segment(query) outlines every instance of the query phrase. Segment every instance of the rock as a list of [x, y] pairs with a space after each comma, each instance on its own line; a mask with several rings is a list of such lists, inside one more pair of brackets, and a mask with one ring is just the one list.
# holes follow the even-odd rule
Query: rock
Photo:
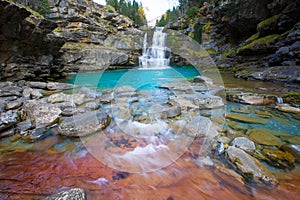
[[206, 137], [213, 138], [219, 134], [216, 129], [216, 128], [209, 118], [201, 116], [196, 116], [185, 125], [184, 130], [185, 131], [187, 135], [194, 137]]
[[113, 93], [108, 93], [104, 95], [100, 98], [100, 103], [106, 104], [111, 103], [114, 101], [114, 97]]
[[36, 128], [40, 128], [49, 126], [55, 123], [58, 119], [61, 113], [61, 111], [57, 106], [45, 103], [42, 103], [36, 100], [30, 100], [26, 102], [25, 102], [23, 106], [24, 111], [28, 116], [31, 122], [35, 127]]
[[267, 124], [268, 122], [268, 120], [261, 118], [251, 116], [247, 116], [236, 114], [228, 114], [224, 117], [228, 119], [237, 121], [245, 123], [256, 124]]
[[237, 137], [231, 142], [231, 146], [234, 146], [239, 148], [247, 152], [251, 152], [250, 153], [255, 151], [256, 150], [254, 142], [245, 137]]
[[250, 139], [259, 144], [270, 146], [274, 146], [281, 147], [282, 145], [282, 143], [280, 139], [272, 134], [272, 130], [256, 128], [257, 129], [250, 129], [247, 131], [247, 135], [248, 135]]
[[13, 135], [14, 135], [15, 131], [14, 132], [14, 128], [9, 128], [11, 129], [7, 129], [3, 131], [0, 131], [0, 140], [2, 138], [9, 137]]
[[74, 188], [72, 189], [60, 192], [56, 194], [50, 196], [44, 199], [45, 200], [76, 200], [86, 200], [86, 196], [84, 190], [80, 188]]
[[16, 127], [16, 129], [17, 133], [18, 133], [22, 135], [23, 133], [24, 132], [32, 128], [33, 128], [32, 124], [30, 120], [31, 119], [27, 119], [26, 121], [19, 122]]
[[27, 81], [27, 86], [31, 88], [44, 89], [48, 88], [47, 87], [47, 83], [45, 82], [41, 82], [29, 81], [28, 83]]
[[85, 108], [92, 110], [98, 110], [101, 106], [102, 105], [98, 102], [89, 102], [85, 104], [84, 107]]
[[97, 91], [87, 87], [81, 87], [79, 91], [79, 93], [85, 94], [84, 95], [88, 98], [92, 98], [94, 99], [99, 98], [103, 95], [102, 94], [101, 92], [97, 92]]
[[229, 120], [226, 120], [228, 126], [233, 129], [237, 131], [242, 131], [243, 132], [247, 131], [248, 128], [244, 126], [239, 125], [239, 124]]
[[200, 109], [212, 109], [219, 108], [223, 106], [224, 106], [224, 104], [222, 98], [217, 96], [207, 95], [197, 95], [197, 96], [193, 101], [194, 104], [198, 106], [199, 106]]
[[176, 117], [180, 115], [181, 115], [181, 110], [180, 106], [172, 106], [172, 107], [165, 109], [161, 112], [161, 118], [164, 119]]
[[23, 103], [22, 101], [18, 100], [14, 101], [11, 101], [7, 103], [5, 109], [7, 110], [16, 109], [20, 107]]
[[213, 80], [207, 77], [203, 76], [195, 76], [193, 81], [199, 83], [205, 83], [207, 85], [213, 85]]
[[294, 113], [299, 114], [300, 112], [300, 108], [292, 107], [293, 106], [289, 106], [283, 105], [285, 106], [280, 106], [279, 105], [278, 110], [285, 112]]
[[21, 87], [13, 86], [10, 86], [6, 87], [0, 88], [0, 97], [13, 96], [22, 96], [21, 93], [22, 93], [22, 89]]
[[249, 110], [247, 110], [243, 108], [241, 108], [237, 110], [233, 109], [230, 111], [233, 112], [245, 114], [249, 114], [252, 112]]
[[126, 86], [122, 86], [114, 88], [113, 92], [116, 94], [125, 93], [134, 93], [136, 89], [130, 86], [124, 85]]
[[88, 99], [86, 99], [84, 94], [80, 94], [78, 93], [72, 94], [56, 93], [57, 94], [53, 94], [48, 97], [48, 102], [53, 104], [54, 103], [69, 102], [73, 103], [77, 105], [80, 105], [90, 100]]
[[31, 93], [33, 90], [33, 89], [27, 86], [24, 86], [23, 89], [22, 96], [27, 99], [29, 99], [31, 97]]
[[52, 90], [64, 90], [73, 89], [74, 85], [65, 83], [55, 82], [48, 82], [47, 85], [47, 89]]
[[232, 164], [241, 172], [242, 172], [245, 177], [253, 179], [257, 181], [258, 180], [270, 185], [274, 186], [278, 185], [278, 182], [274, 175], [267, 169], [262, 165], [261, 165], [259, 161], [251, 156], [241, 149], [238, 148], [233, 146], [229, 146], [226, 151], [226, 153], [227, 157]]
[[295, 159], [295, 161], [299, 163], [300, 161], [300, 145], [296, 145], [290, 144], [289, 145], [285, 145], [283, 148], [285, 151], [290, 153]]
[[273, 166], [281, 168], [285, 168], [292, 169], [294, 166], [295, 159], [290, 153], [275, 149], [263, 149], [262, 152], [266, 157], [270, 159], [270, 160], [268, 163]]
[[280, 137], [282, 140], [291, 144], [300, 145], [300, 136], [296, 135], [292, 136], [294, 135], [290, 135], [286, 136], [280, 136]]
[[31, 94], [32, 99], [39, 99], [43, 97], [43, 95], [41, 93], [40, 89], [36, 89], [32, 90], [30, 94]]
[[58, 130], [59, 134], [71, 137], [77, 137], [86, 136], [97, 132], [105, 128], [109, 125], [110, 121], [110, 117], [105, 113], [100, 111], [92, 111], [82, 114], [72, 116], [74, 117], [69, 117], [63, 118], [61, 123], [58, 128]]
[[6, 129], [11, 127], [12, 126], [17, 123], [17, 114], [15, 113], [11, 110], [10, 110], [6, 112], [1, 112], [0, 117], [0, 131], [2, 131]]
[[276, 103], [277, 99], [275, 96], [259, 94], [245, 93], [244, 92], [240, 93], [232, 92], [228, 92], [226, 95], [227, 100], [230, 101], [246, 104], [255, 105], [265, 105], [272, 104]]

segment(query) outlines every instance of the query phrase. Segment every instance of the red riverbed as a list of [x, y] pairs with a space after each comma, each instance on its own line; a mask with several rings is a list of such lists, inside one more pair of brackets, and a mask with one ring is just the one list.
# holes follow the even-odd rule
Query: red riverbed
[[88, 199], [160, 199], [164, 200], [179, 199], [228, 199], [232, 200], [249, 199], [295, 199], [300, 196], [300, 168], [298, 167], [291, 171], [287, 172], [276, 171], [276, 176], [280, 183], [278, 187], [272, 188], [264, 185], [250, 184], [244, 184], [242, 178], [231, 170], [229, 170], [220, 164], [219, 167], [198, 167], [193, 160], [199, 144], [193, 142], [193, 145], [175, 162], [167, 167], [150, 173], [128, 173], [112, 169], [103, 164], [94, 157], [83, 147], [74, 150], [70, 152], [56, 152], [48, 150], [29, 152], [16, 152], [0, 156], [0, 199], [42, 199], [47, 196], [65, 189], [77, 187], [85, 189]]

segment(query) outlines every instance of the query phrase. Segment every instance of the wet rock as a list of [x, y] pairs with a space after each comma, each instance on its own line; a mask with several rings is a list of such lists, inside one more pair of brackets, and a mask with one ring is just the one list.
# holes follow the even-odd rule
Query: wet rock
[[281, 139], [286, 142], [291, 144], [300, 145], [300, 136], [296, 135], [292, 136], [294, 135], [288, 135], [284, 136], [280, 136]]
[[86, 200], [86, 196], [84, 190], [80, 188], [74, 188], [72, 189], [60, 192], [56, 194], [50, 196], [44, 199], [45, 200], [67, 200], [65, 199], [74, 200]]
[[24, 112], [26, 113], [30, 120], [33, 125], [37, 128], [46, 127], [55, 123], [58, 119], [61, 113], [61, 111], [57, 106], [45, 103], [42, 103], [36, 100], [30, 100], [26, 102], [25, 101], [23, 108]]
[[251, 116], [247, 116], [236, 114], [228, 114], [224, 117], [227, 119], [228, 119], [241, 122], [253, 124], [267, 124], [268, 122], [268, 120], [261, 118]]
[[296, 162], [300, 162], [300, 145], [296, 145], [290, 144], [289, 145], [285, 145], [283, 148], [285, 151], [290, 153], [294, 157]]
[[114, 97], [113, 93], [108, 93], [104, 95], [100, 98], [100, 103], [106, 104], [110, 103], [114, 101]]
[[248, 135], [250, 139], [259, 144], [270, 146], [274, 146], [281, 147], [282, 145], [282, 144], [281, 140], [277, 137], [273, 135], [272, 130], [256, 128], [257, 129], [251, 129], [247, 131], [247, 135]]
[[276, 103], [277, 99], [275, 96], [259, 94], [247, 93], [238, 93], [230, 92], [226, 94], [227, 101], [231, 101], [245, 104], [256, 105], [265, 105], [272, 104]]
[[85, 104], [84, 103], [83, 107], [90, 110], [98, 110], [101, 106], [102, 105], [98, 102], [89, 102]]
[[48, 82], [47, 85], [47, 89], [52, 90], [64, 90], [73, 89], [74, 85], [65, 83], [55, 82]]
[[180, 106], [172, 106], [172, 107], [165, 109], [161, 112], [161, 118], [164, 119], [176, 117], [180, 115], [181, 115], [181, 110]]
[[295, 159], [290, 153], [275, 149], [263, 149], [262, 152], [266, 157], [270, 159], [270, 160], [268, 163], [273, 166], [281, 168], [285, 168], [292, 169], [294, 166]]
[[197, 96], [193, 101], [193, 103], [197, 105], [201, 109], [212, 109], [219, 108], [223, 106], [224, 106], [224, 104], [222, 98], [217, 96], [207, 95], [197, 95]]
[[0, 97], [15, 96], [21, 96], [22, 94], [22, 89], [21, 87], [13, 86], [10, 86], [6, 87], [0, 88]]
[[11, 110], [10, 110], [6, 112], [1, 112], [0, 117], [0, 131], [4, 130], [11, 127], [12, 126], [17, 123], [17, 114]]
[[213, 80], [207, 77], [203, 76], [195, 76], [193, 81], [199, 83], [204, 83], [208, 85], [213, 85]]
[[227, 148], [226, 153], [227, 157], [232, 164], [240, 171], [241, 171], [246, 178], [248, 178], [261, 181], [268, 184], [276, 186], [278, 182], [275, 177], [270, 171], [260, 164], [260, 162], [256, 159], [248, 154], [243, 150], [233, 146], [231, 146]]
[[264, 111], [259, 111], [255, 112], [255, 115], [259, 117], [268, 118], [272, 117], [272, 114], [268, 113], [270, 112]]
[[99, 98], [103, 95], [102, 94], [101, 92], [97, 92], [97, 91], [87, 87], [81, 87], [79, 91], [79, 93], [85, 94], [84, 95], [88, 98], [92, 98], [94, 99]]
[[46, 89], [47, 87], [47, 83], [45, 82], [39, 82], [33, 81], [29, 81], [28, 83], [27, 81], [27, 86], [33, 88], [42, 89]]
[[110, 121], [110, 120], [109, 116], [105, 113], [100, 111], [92, 111], [86, 113], [73, 116], [74, 117], [69, 117], [63, 118], [58, 128], [58, 132], [62, 135], [73, 137], [77, 137], [86, 136], [97, 132], [105, 128], [109, 125]]
[[231, 142], [231, 146], [234, 146], [239, 148], [247, 152], [254, 152], [256, 150], [254, 142], [245, 137], [237, 137]]
[[300, 112], [300, 108], [298, 108], [290, 106], [284, 105], [285, 106], [280, 106], [279, 105], [278, 110], [285, 112], [294, 113], [299, 114]]
[[57, 94], [53, 94], [48, 97], [48, 102], [54, 104], [54, 103], [69, 102], [73, 103], [77, 105], [80, 105], [90, 100], [86, 99], [84, 94], [80, 94], [78, 93], [72, 94], [56, 93]]
[[239, 124], [229, 120], [227, 120], [227, 125], [231, 128], [237, 131], [242, 131], [243, 132], [247, 131], [248, 128], [244, 126], [240, 125]]
[[196, 116], [198, 117], [195, 117], [191, 120], [185, 125], [184, 130], [185, 131], [187, 135], [194, 137], [203, 137], [207, 136], [211, 138], [213, 138], [219, 134], [216, 129], [216, 128], [210, 119], [206, 117], [200, 116]]
[[249, 110], [243, 109], [245, 108], [241, 108], [237, 110], [233, 109], [230, 111], [233, 112], [245, 114], [250, 114], [251, 111]]

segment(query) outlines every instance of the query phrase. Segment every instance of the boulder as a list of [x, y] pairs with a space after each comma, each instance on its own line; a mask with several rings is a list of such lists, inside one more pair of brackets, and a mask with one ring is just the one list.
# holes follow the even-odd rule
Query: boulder
[[28, 87], [40, 89], [46, 89], [47, 87], [47, 83], [45, 82], [32, 81], [28, 81], [27, 84]]
[[250, 137], [248, 138], [259, 144], [270, 146], [274, 146], [281, 147], [282, 145], [282, 141], [277, 137], [273, 135], [272, 130], [256, 128], [257, 129], [252, 129], [248, 130], [246, 134]]
[[7, 86], [9, 87], [4, 87], [0, 88], [0, 97], [15, 96], [22, 96], [22, 89], [21, 87], [13, 86]]
[[228, 114], [224, 117], [227, 119], [228, 119], [241, 122], [245, 123], [254, 124], [267, 124], [268, 122], [268, 120], [261, 118], [252, 116], [248, 116], [236, 114]]
[[245, 137], [237, 137], [231, 142], [231, 146], [234, 146], [239, 148], [247, 152], [251, 152], [250, 153], [255, 151], [256, 150], [254, 142]]
[[275, 176], [267, 169], [262, 165], [260, 163], [258, 160], [248, 154], [243, 150], [239, 148], [233, 146], [229, 146], [226, 151], [227, 158], [246, 178], [250, 178], [255, 180], [258, 181], [258, 180], [270, 185], [274, 186], [278, 185], [278, 182]]
[[185, 125], [184, 130], [185, 131], [187, 135], [194, 137], [206, 137], [213, 138], [219, 134], [216, 127], [210, 119], [206, 117], [200, 116], [196, 116]]
[[207, 85], [213, 85], [213, 80], [207, 77], [203, 76], [195, 76], [193, 81], [197, 83], [205, 83]]
[[110, 121], [110, 117], [105, 113], [98, 110], [99, 111], [93, 111], [77, 115], [75, 115], [72, 117], [66, 117], [62, 119], [62, 121], [59, 126], [58, 129], [59, 134], [71, 137], [77, 137], [86, 136], [97, 132], [105, 128], [109, 125]]
[[300, 113], [300, 108], [290, 106], [286, 105], [282, 105], [284, 106], [279, 106], [278, 109], [279, 110], [283, 112], [286, 112], [298, 114]]
[[50, 196], [45, 198], [44, 200], [67, 200], [65, 199], [74, 200], [86, 200], [86, 196], [84, 190], [80, 188], [75, 188], [67, 190], [66, 190]]
[[49, 126], [53, 124], [58, 120], [61, 113], [61, 111], [57, 106], [45, 103], [40, 102], [36, 100], [30, 100], [26, 102], [25, 102], [23, 106], [23, 109], [26, 114], [29, 118], [31, 122], [35, 127], [36, 128], [40, 128]]
[[295, 161], [299, 163], [300, 161], [300, 145], [296, 145], [290, 144], [289, 145], [285, 145], [283, 148], [285, 151], [290, 153], [295, 159]]

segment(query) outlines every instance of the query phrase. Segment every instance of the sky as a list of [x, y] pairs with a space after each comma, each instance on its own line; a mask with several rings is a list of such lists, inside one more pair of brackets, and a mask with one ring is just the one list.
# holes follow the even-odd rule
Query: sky
[[[156, 20], [156, 18], [160, 18], [162, 14], [164, 14], [166, 10], [173, 8], [173, 6], [177, 6], [178, 4], [178, 0], [136, 0], [137, 2], [141, 2], [144, 8], [148, 22], [148, 25], [154, 25]], [[100, 4], [105, 5], [105, 0], [92, 0]], [[150, 24], [149, 22], [150, 20]]]

